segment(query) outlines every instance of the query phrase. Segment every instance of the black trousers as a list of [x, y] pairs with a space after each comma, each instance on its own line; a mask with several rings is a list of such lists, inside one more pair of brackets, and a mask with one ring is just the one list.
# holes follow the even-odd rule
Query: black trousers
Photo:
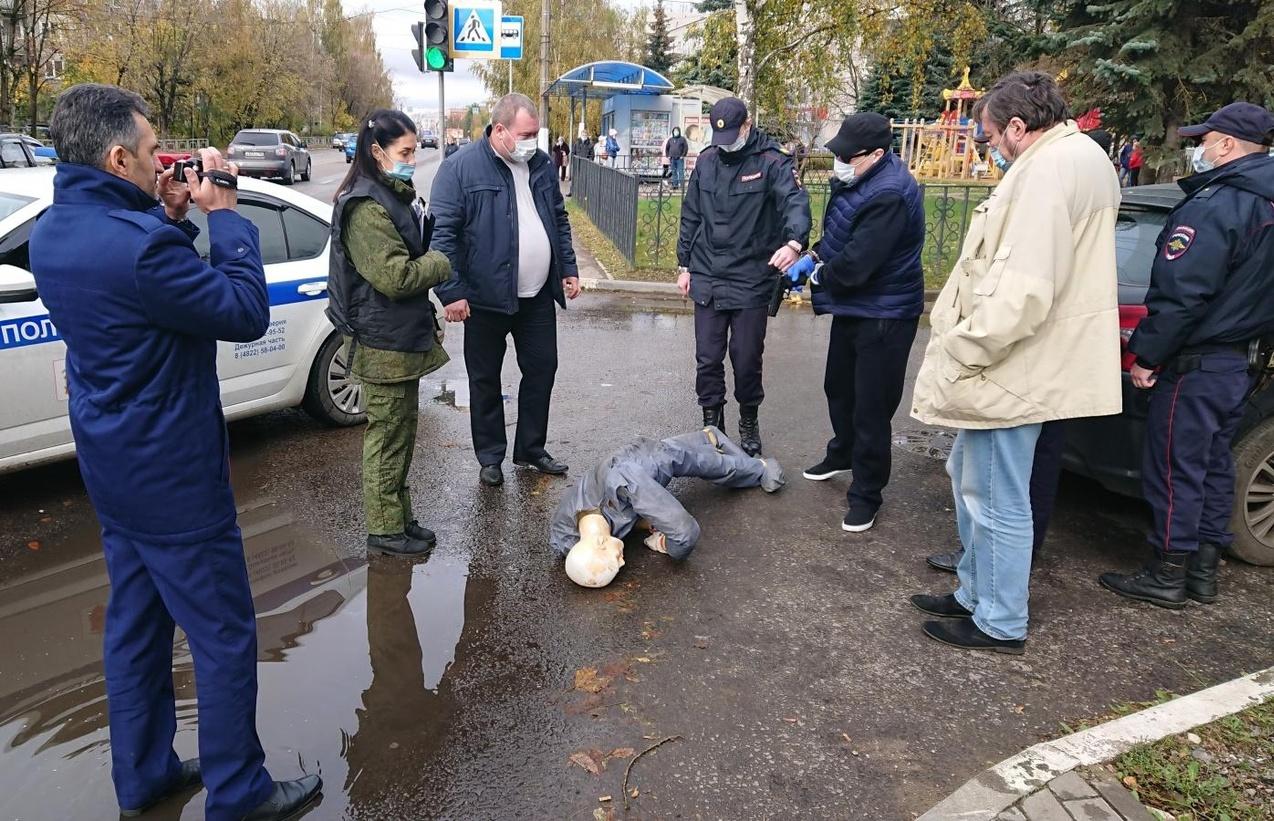
[[544, 455], [551, 395], [558, 363], [555, 306], [550, 287], [546, 285], [536, 297], [519, 299], [518, 312], [512, 315], [475, 308], [465, 324], [464, 351], [470, 386], [472, 439], [479, 463], [484, 466], [501, 464], [506, 456], [507, 442], [501, 383], [501, 373], [505, 356], [507, 337], [512, 335], [521, 378], [518, 393], [518, 416], [513, 455], [515, 461], [532, 460]]
[[1043, 422], [1036, 446], [1029, 489], [1033, 520], [1033, 549], [1037, 554], [1045, 539], [1050, 521], [1054, 510], [1065, 444], [1065, 420]]
[[724, 404], [726, 390], [724, 362], [728, 350], [734, 376], [736, 401], [742, 406], [757, 406], [763, 401], [762, 364], [768, 313], [767, 307], [723, 311], [695, 303], [696, 364], [696, 390], [699, 406], [714, 407]]
[[910, 351], [917, 332], [918, 320], [863, 319], [850, 317], [833, 317], [824, 384], [834, 436], [827, 445], [827, 458], [832, 464], [853, 468], [853, 478], [848, 494], [849, 507], [875, 511], [881, 506], [883, 489], [889, 481], [891, 466], [892, 433], [891, 422], [902, 397]]

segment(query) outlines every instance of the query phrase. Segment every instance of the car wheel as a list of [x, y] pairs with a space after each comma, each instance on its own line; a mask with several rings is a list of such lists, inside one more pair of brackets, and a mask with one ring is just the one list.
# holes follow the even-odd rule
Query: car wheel
[[286, 168], [283, 176], [281, 179], [282, 185], [294, 185], [296, 173], [293, 163], [289, 163]]
[[310, 160], [307, 160], [305, 171], [301, 175], [301, 180], [304, 182], [308, 182], [311, 180], [312, 172], [312, 165]]
[[337, 333], [332, 333], [321, 347], [312, 365], [302, 408], [316, 420], [332, 426], [352, 426], [366, 421], [361, 384], [347, 374], [348, 350], [341, 336]]
[[1274, 419], [1267, 419], [1245, 434], [1234, 449], [1236, 469], [1236, 502], [1231, 527], [1235, 537], [1231, 551], [1236, 557], [1252, 564], [1264, 566], [1274, 565]]

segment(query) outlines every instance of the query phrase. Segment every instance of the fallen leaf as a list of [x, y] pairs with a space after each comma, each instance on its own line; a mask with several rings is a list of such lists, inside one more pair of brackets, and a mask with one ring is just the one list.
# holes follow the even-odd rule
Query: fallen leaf
[[634, 657], [634, 661], [647, 664], [654, 662], [650, 657], [642, 656]]
[[639, 788], [633, 788], [630, 794], [630, 798], [637, 798], [639, 795]]
[[613, 682], [611, 677], [599, 674], [596, 668], [586, 667], [576, 671], [574, 677], [574, 689], [594, 693], [599, 693]]
[[797, 717], [786, 717], [782, 720], [791, 724], [796, 724], [800, 718]]
[[595, 808], [593, 815], [594, 821], [609, 821], [613, 818], [613, 814], [606, 808]]
[[41, 547], [41, 543], [37, 540], [32, 540], [27, 543], [27, 548], [32, 551], [38, 551]]
[[635, 752], [634, 748], [628, 747], [618, 748], [612, 751], [609, 756], [611, 758], [616, 758], [625, 759], [633, 756]]
[[1020, 715], [1024, 713], [1025, 705], [1019, 705], [1014, 705], [1012, 709], [1015, 713]]
[[842, 737], [845, 741], [847, 743], [851, 743], [851, 739], [849, 735], [846, 733], [841, 733]]
[[1198, 745], [1202, 743], [1201, 737], [1196, 734], [1191, 732], [1186, 734], [1186, 738], [1189, 743], [1194, 745]]
[[613, 800], [611, 795], [605, 795], [598, 798], [599, 802], [609, 802]]
[[1127, 776], [1123, 778], [1123, 784], [1130, 789], [1136, 790], [1137, 786], [1137, 779], [1133, 776]]
[[579, 751], [570, 756], [569, 761], [578, 766], [595, 775], [599, 775], [605, 767], [604, 761], [599, 765], [598, 761], [594, 759], [590, 752]]
[[694, 645], [697, 649], [707, 649], [708, 645], [708, 636], [695, 636]]

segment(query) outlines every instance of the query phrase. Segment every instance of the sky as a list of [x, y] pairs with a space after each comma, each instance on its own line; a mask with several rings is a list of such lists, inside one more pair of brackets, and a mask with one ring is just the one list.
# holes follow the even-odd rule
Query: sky
[[[404, 107], [436, 109], [438, 100], [438, 86], [435, 74], [423, 75], [417, 70], [411, 51], [416, 45], [410, 28], [412, 23], [424, 20], [423, 3], [412, 0], [370, 0], [362, 8], [375, 13], [373, 25], [376, 41], [394, 86], [394, 93], [399, 103]], [[470, 69], [475, 61], [459, 59], [455, 61], [455, 71], [446, 76], [446, 104], [449, 109], [487, 100], [488, 95], [485, 85]], [[614, 5], [630, 9], [643, 5], [642, 0], [610, 0]], [[535, 50], [527, 48], [527, 59], [534, 59]]]

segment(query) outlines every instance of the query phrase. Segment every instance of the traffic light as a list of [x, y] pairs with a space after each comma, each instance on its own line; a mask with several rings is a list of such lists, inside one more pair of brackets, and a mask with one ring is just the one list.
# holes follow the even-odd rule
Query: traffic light
[[412, 49], [412, 56], [418, 68], [421, 72], [427, 71], [426, 64], [425, 50], [424, 24], [420, 22], [416, 22], [411, 25], [412, 32], [417, 44], [417, 48]]
[[450, 55], [450, 10], [447, 0], [425, 0], [424, 5], [426, 20], [424, 27], [424, 63], [428, 70], [450, 72], [454, 71], [454, 61]]

